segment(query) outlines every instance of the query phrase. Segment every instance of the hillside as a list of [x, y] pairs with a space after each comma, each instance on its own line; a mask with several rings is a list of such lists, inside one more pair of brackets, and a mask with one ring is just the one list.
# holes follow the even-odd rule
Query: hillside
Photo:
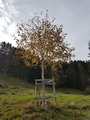
[[[36, 107], [35, 100], [34, 85], [28, 83], [17, 79], [4, 76], [0, 74], [0, 120], [76, 120], [90, 120], [90, 95], [86, 95], [82, 92], [74, 89], [56, 89], [57, 97], [57, 106], [55, 106], [53, 105], [53, 101], [52, 99], [48, 101], [47, 106], [44, 108], [40, 107]], [[50, 92], [52, 88], [48, 88], [48, 92]]]

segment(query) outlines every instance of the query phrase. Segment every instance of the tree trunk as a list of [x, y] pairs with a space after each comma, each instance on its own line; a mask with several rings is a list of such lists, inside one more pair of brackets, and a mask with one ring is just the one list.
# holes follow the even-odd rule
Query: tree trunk
[[[42, 84], [42, 107], [46, 106], [45, 105], [45, 86], [46, 85]], [[42, 60], [42, 67], [41, 65], [42, 71], [42, 83], [44, 79], [44, 60]]]
[[8, 58], [8, 56], [6, 56], [6, 60], [4, 66], [4, 74], [6, 77], [7, 74], [9, 61]]
[[42, 60], [42, 66], [41, 64], [42, 72], [42, 80], [44, 80], [44, 60]]

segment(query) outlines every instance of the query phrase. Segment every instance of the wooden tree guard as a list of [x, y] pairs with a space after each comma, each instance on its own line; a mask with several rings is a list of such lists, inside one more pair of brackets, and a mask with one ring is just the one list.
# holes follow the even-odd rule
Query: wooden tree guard
[[[55, 84], [54, 80], [50, 79], [36, 79], [35, 82], [35, 89], [36, 101], [36, 105], [38, 105], [38, 100], [41, 99], [42, 99], [42, 107], [46, 106], [45, 105], [45, 103], [46, 99], [53, 98], [54, 98], [54, 103], [56, 106], [56, 95], [55, 88]], [[45, 91], [45, 86], [48, 86], [49, 85], [53, 86], [53, 96], [46, 96]], [[40, 95], [39, 91], [39, 87], [42, 86], [42, 94]]]

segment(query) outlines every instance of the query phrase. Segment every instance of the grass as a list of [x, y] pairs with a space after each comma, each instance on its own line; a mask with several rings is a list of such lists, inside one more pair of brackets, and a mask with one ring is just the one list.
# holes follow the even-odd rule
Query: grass
[[[90, 95], [86, 95], [81, 91], [73, 89], [63, 88], [65, 89], [59, 88], [61, 89], [56, 89], [57, 101], [57, 106], [54, 106], [53, 101], [53, 99], [48, 100], [47, 104], [45, 108], [43, 108], [40, 106], [37, 107], [35, 103], [35, 99], [34, 86], [26, 82], [13, 78], [5, 76], [4, 77], [1, 73], [0, 76], [0, 120], [90, 120]], [[47, 93], [51, 92], [51, 88], [47, 88]]]

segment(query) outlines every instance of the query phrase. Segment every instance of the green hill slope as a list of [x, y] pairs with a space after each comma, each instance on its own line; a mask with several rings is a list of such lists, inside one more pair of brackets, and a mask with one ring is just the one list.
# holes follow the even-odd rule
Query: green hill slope
[[[43, 108], [40, 106], [37, 107], [35, 103], [35, 99], [34, 86], [26, 82], [16, 79], [5, 76], [4, 76], [0, 74], [0, 120], [76, 120], [90, 120], [90, 97], [88, 94], [87, 96], [85, 95], [80, 91], [72, 89], [58, 89], [56, 90], [57, 96], [57, 106], [54, 106], [53, 103], [53, 99], [49, 100], [45, 108]], [[48, 91], [49, 93], [51, 90], [51, 88], [49, 88]]]

